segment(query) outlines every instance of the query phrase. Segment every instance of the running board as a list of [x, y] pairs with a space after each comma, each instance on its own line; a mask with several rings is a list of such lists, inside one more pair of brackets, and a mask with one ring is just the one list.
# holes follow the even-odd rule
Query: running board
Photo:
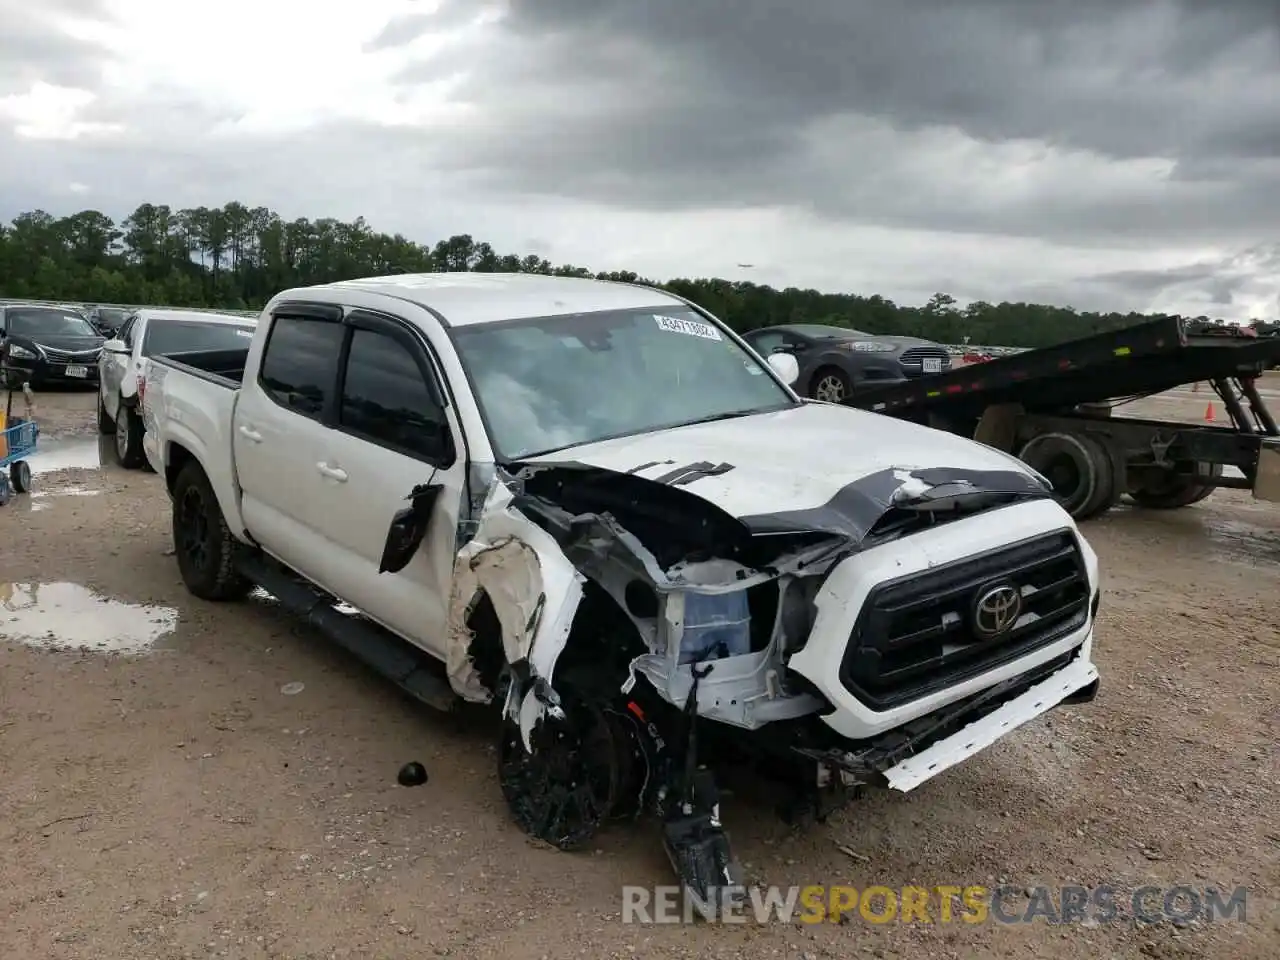
[[273, 596], [287, 609], [321, 631], [326, 637], [351, 653], [424, 704], [445, 712], [452, 710], [461, 701], [449, 684], [438, 662], [402, 639], [362, 616], [343, 613], [335, 608], [333, 599], [266, 557], [257, 555], [238, 558], [236, 565], [238, 572]]

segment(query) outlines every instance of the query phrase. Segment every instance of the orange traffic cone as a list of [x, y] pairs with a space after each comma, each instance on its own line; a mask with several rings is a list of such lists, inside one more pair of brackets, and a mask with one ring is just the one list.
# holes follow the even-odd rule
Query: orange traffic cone
[[1211, 402], [1207, 405], [1204, 417], [1205, 422], [1215, 422], [1215, 413], [1214, 404]]

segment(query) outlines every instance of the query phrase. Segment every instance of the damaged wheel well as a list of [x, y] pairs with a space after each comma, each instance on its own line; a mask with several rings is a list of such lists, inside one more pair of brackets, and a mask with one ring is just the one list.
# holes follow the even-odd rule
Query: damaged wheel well
[[[588, 578], [584, 584], [583, 598], [579, 607], [563, 652], [557, 662], [553, 681], [563, 675], [577, 673], [589, 668], [591, 674], [602, 678], [616, 676], [620, 684], [627, 674], [628, 665], [632, 659], [646, 652], [647, 648], [641, 635], [623, 607], [595, 580]], [[638, 579], [627, 597], [630, 603], [632, 593], [637, 597], [637, 613], [647, 613], [645, 592], [652, 596], [651, 588]], [[657, 601], [653, 596], [653, 612], [649, 615], [656, 616]]]
[[506, 660], [503, 644], [501, 623], [488, 592], [482, 589], [473, 599], [468, 609], [465, 623], [472, 636], [467, 653], [482, 685], [490, 691], [496, 691]]

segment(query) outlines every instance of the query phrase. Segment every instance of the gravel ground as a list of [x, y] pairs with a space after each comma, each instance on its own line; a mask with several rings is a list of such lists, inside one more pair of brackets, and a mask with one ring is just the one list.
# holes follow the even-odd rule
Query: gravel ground
[[[0, 758], [0, 956], [20, 958], [196, 957], [779, 958], [1250, 958], [1280, 957], [1280, 805], [1277, 800], [1279, 509], [1227, 490], [1190, 509], [1162, 515], [1121, 508], [1085, 527], [1104, 564], [1105, 593], [1095, 652], [1104, 680], [1095, 704], [1060, 709], [906, 796], [874, 793], [821, 826], [794, 832], [775, 820], [764, 801], [733, 797], [724, 812], [752, 879], [771, 884], [987, 885], [1248, 886], [1246, 923], [898, 924], [631, 925], [620, 922], [623, 884], [668, 884], [669, 871], [650, 825], [607, 831], [594, 853], [563, 855], [532, 844], [509, 822], [496, 784], [493, 721], [483, 713], [444, 718], [418, 706], [264, 602], [215, 607], [187, 597], [169, 553], [168, 502], [156, 476], [97, 465], [92, 394], [41, 395], [44, 452], [35, 460], [37, 492], [0, 510]], [[1200, 418], [1206, 397], [1187, 390], [1148, 402], [1149, 409]], [[410, 759], [425, 763], [431, 780], [418, 790], [396, 786], [396, 771]]]

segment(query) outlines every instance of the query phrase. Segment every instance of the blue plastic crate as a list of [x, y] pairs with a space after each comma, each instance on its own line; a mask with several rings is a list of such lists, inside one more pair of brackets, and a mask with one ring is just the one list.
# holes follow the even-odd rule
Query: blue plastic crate
[[24, 459], [35, 452], [38, 434], [38, 424], [34, 421], [18, 421], [3, 431], [5, 442], [4, 446], [5, 454], [0, 459], [0, 466], [8, 465], [18, 460]]

